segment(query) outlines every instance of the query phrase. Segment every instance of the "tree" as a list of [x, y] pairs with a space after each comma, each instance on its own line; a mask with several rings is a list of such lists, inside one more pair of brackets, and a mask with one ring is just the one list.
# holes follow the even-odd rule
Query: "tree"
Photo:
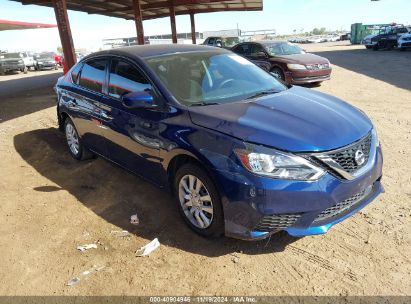
[[325, 33], [326, 33], [326, 28], [323, 27], [319, 29], [318, 28], [314, 28], [312, 32], [314, 36], [315, 35], [321, 35]]

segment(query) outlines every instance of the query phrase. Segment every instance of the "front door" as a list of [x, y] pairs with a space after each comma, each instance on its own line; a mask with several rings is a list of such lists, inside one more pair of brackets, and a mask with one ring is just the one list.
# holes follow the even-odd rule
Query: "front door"
[[163, 113], [160, 109], [137, 108], [131, 109], [124, 107], [121, 101], [121, 97], [127, 93], [147, 90], [151, 90], [155, 94], [150, 83], [138, 67], [124, 59], [113, 58], [109, 66], [109, 72], [107, 92], [100, 102], [96, 104], [97, 109], [100, 113], [100, 119], [103, 124], [107, 146], [108, 157], [120, 165], [146, 178], [158, 183], [164, 182], [159, 180], [161, 173], [161, 165], [159, 155], [161, 146], [159, 124], [163, 117]]

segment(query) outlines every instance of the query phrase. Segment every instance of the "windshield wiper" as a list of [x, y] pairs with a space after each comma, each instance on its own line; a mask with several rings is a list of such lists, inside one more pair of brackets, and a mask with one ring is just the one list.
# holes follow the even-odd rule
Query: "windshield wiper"
[[202, 106], [215, 105], [219, 105], [220, 103], [213, 102], [211, 103], [200, 102], [196, 103], [193, 103], [189, 105], [192, 106]]
[[273, 94], [279, 93], [281, 91], [273, 90], [264, 90], [266, 91], [261, 91], [250, 96], [245, 99], [253, 99], [261, 96]]

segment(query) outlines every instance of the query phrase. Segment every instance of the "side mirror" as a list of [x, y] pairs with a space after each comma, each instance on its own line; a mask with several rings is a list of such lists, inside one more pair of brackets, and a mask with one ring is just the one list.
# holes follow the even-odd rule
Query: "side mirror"
[[140, 91], [136, 92], [131, 92], [126, 94], [122, 96], [121, 100], [123, 105], [127, 108], [152, 108], [156, 106], [154, 103], [154, 98], [149, 91]]

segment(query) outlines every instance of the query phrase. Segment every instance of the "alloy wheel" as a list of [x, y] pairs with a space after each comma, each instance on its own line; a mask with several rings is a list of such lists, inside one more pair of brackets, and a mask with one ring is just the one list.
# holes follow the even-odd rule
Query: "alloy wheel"
[[79, 140], [78, 135], [74, 127], [71, 123], [67, 123], [66, 128], [66, 136], [67, 142], [71, 152], [75, 155], [78, 155], [79, 151]]
[[209, 227], [212, 223], [213, 219], [213, 205], [211, 197], [209, 192], [202, 181], [194, 175], [185, 175], [180, 179], [179, 186], [179, 201], [185, 216], [194, 226], [201, 229], [205, 229]]

